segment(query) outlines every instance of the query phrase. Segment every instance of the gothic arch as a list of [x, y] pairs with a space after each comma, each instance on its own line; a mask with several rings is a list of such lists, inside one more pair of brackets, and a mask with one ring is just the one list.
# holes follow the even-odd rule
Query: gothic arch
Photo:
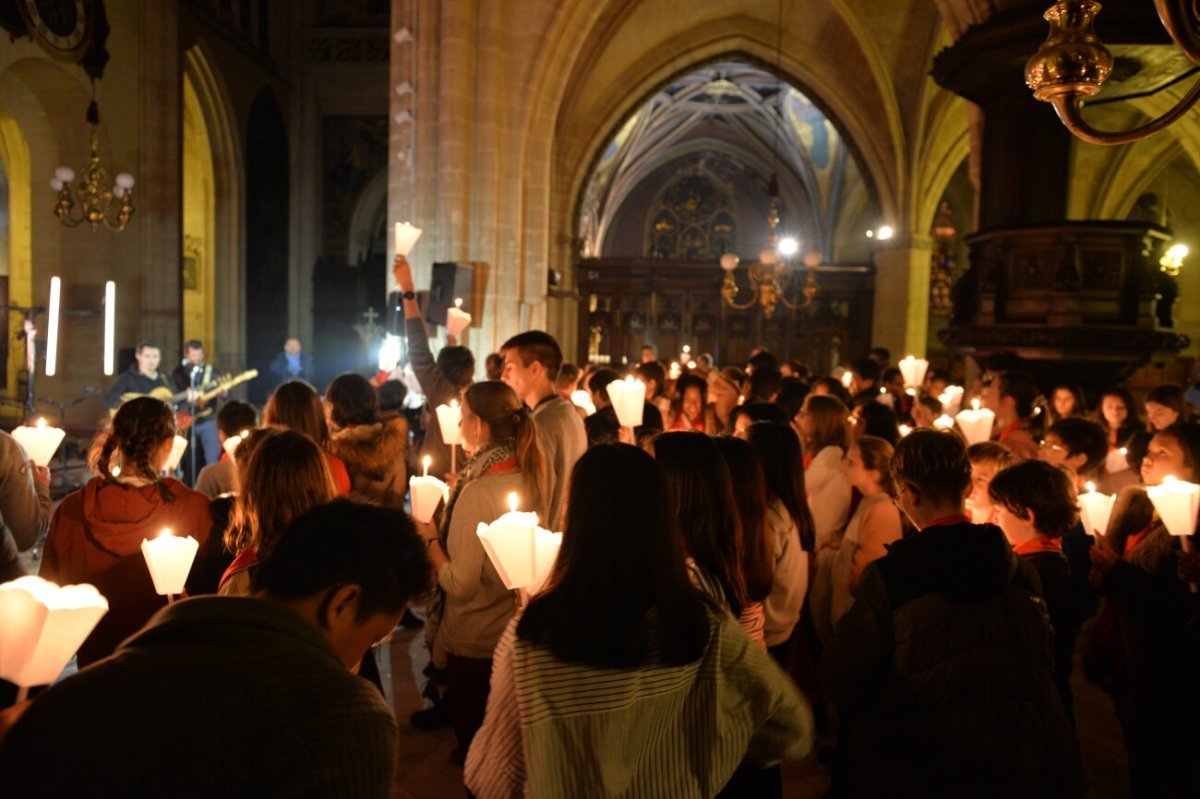
[[194, 95], [210, 150], [213, 191], [209, 222], [212, 234], [209, 263], [211, 267], [206, 273], [211, 281], [208, 290], [208, 302], [211, 312], [207, 317], [212, 320], [212, 342], [206, 342], [220, 365], [244, 364], [246, 356], [246, 306], [243, 292], [245, 239], [243, 226], [244, 158], [241, 140], [231, 113], [232, 106], [224, 80], [214, 67], [202, 43], [188, 49], [184, 55], [183, 76], [186, 97], [189, 87]]

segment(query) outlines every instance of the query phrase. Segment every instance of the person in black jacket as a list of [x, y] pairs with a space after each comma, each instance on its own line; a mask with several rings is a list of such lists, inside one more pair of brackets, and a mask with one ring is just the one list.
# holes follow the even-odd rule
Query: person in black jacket
[[990, 498], [996, 509], [996, 522], [1020, 559], [1034, 567], [1038, 574], [1054, 637], [1054, 681], [1069, 719], [1073, 721], [1073, 698], [1069, 683], [1076, 635], [1081, 618], [1074, 604], [1072, 571], [1064, 551], [1063, 535], [1075, 524], [1078, 517], [1077, 493], [1070, 474], [1067, 470], [1042, 461], [1026, 461], [1007, 468], [998, 473], [989, 485]]
[[891, 464], [900, 509], [920, 531], [891, 545], [888, 554], [867, 567], [823, 657], [822, 670], [841, 715], [847, 751], [846, 786], [851, 796], [968, 796], [1077, 797], [1087, 792], [1078, 745], [1051, 679], [1051, 631], [1033, 567], [1019, 561], [996, 526], [972, 524], [964, 514], [964, 500], [972, 480], [963, 440], [948, 431], [916, 430], [898, 443]]

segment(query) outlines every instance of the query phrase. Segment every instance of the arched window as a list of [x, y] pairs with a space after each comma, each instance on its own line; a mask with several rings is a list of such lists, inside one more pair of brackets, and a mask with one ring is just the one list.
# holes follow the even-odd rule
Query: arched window
[[683, 174], [666, 187], [652, 206], [646, 233], [647, 250], [651, 257], [680, 260], [715, 260], [723, 253], [736, 250], [736, 223], [729, 192], [706, 174], [693, 172]]

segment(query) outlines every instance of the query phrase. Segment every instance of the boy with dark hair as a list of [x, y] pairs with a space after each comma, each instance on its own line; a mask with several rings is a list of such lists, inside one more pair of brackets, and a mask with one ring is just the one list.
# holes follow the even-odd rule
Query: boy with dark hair
[[[34, 700], [8, 735], [0, 754], [0, 795], [7, 797], [119, 796], [319, 796], [368, 799], [390, 794], [398, 736], [392, 711], [376, 688], [352, 672], [372, 646], [393, 631], [408, 601], [429, 589], [431, 569], [424, 546], [404, 512], [342, 500], [308, 510], [289, 525], [253, 577], [254, 597], [196, 597], [167, 606], [111, 656], [62, 681]], [[170, 741], [168, 755], [148, 756]]]
[[1016, 460], [1037, 459], [1038, 447], [1032, 431], [1034, 404], [1039, 394], [1039, 389], [1035, 381], [1028, 373], [1017, 370], [1008, 370], [1001, 373], [985, 386], [982, 396], [986, 407], [995, 413], [995, 426], [998, 430], [997, 441], [1009, 448]]
[[747, 378], [744, 388], [745, 403], [759, 402], [768, 403], [775, 402], [780, 391], [782, 380], [782, 375], [779, 369], [775, 367], [764, 366], [755, 369]]
[[534, 330], [521, 333], [508, 339], [500, 349], [504, 362], [503, 379], [531, 411], [547, 472], [550, 529], [561, 530], [570, 475], [575, 463], [587, 448], [587, 438], [582, 420], [570, 401], [557, 391], [557, 381], [563, 366], [563, 355], [557, 340], [547, 332]]
[[1025, 461], [1000, 471], [989, 484], [989, 493], [996, 510], [996, 522], [1013, 548], [1014, 553], [1037, 571], [1054, 636], [1054, 663], [1053, 678], [1068, 717], [1073, 722], [1073, 698], [1069, 683], [1073, 662], [1074, 645], [1080, 619], [1074, 603], [1071, 569], [1063, 550], [1063, 535], [1075, 525], [1078, 518], [1077, 496], [1072, 475], [1065, 469], [1040, 461]]
[[881, 373], [880, 366], [874, 361], [869, 358], [860, 358], [853, 361], [850, 366], [852, 377], [850, 389], [852, 396], [852, 404], [856, 404], [865, 399], [876, 400], [878, 393], [878, 385]]
[[1107, 436], [1105, 430], [1096, 422], [1083, 417], [1066, 417], [1052, 424], [1046, 432], [1040, 447], [1039, 459], [1053, 465], [1065, 467], [1074, 472], [1076, 488], [1081, 488], [1090, 480], [1094, 479], [1108, 452]]
[[964, 442], [950, 431], [916, 430], [898, 443], [890, 466], [897, 485], [897, 505], [919, 531], [891, 545], [887, 555], [865, 568], [848, 612], [841, 618], [822, 660], [822, 669], [844, 721], [849, 750], [846, 777], [851, 796], [1084, 796], [1086, 789], [1077, 743], [1051, 680], [1051, 632], [1032, 567], [1017, 560], [998, 527], [972, 524], [964, 514], [964, 499], [972, 481]]

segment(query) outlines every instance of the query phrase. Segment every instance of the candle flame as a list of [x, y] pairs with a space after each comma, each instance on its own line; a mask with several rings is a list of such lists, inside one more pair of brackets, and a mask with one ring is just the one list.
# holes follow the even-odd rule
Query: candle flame
[[449, 407], [453, 409], [459, 408], [458, 407], [458, 402], [456, 399], [452, 399], [449, 403]]
[[424, 471], [424, 476], [428, 476], [428, 471], [431, 464], [431, 456], [425, 455], [422, 460]]
[[518, 494], [515, 492], [510, 492], [507, 497], [507, 502], [510, 512], [516, 512], [519, 502]]
[[980, 401], [977, 397], [972, 400], [972, 408], [975, 412], [980, 410]]
[[1166, 475], [1162, 480], [1162, 484], [1166, 485], [1178, 482], [1177, 479], [1174, 475]]
[[1128, 454], [1128, 452], [1127, 448], [1123, 447], [1118, 450], [1122, 456], [1124, 456]]
[[44, 417], [39, 417], [36, 423], [36, 428], [45, 428], [47, 423]]
[[697, 365], [696, 361], [692, 360], [688, 362], [688, 368], [691, 369], [695, 369]]
[[160, 532], [158, 538], [170, 538], [173, 534], [171, 528], [165, 526]]
[[249, 434], [249, 430], [243, 430], [239, 435], [240, 438], [245, 439]]
[[455, 298], [454, 302], [455, 306], [457, 309], [461, 309], [462, 305], [462, 299], [460, 298]]
[[1085, 487], [1089, 493], [1096, 491], [1096, 486], [1094, 482], [1088, 481], [1085, 485]]

